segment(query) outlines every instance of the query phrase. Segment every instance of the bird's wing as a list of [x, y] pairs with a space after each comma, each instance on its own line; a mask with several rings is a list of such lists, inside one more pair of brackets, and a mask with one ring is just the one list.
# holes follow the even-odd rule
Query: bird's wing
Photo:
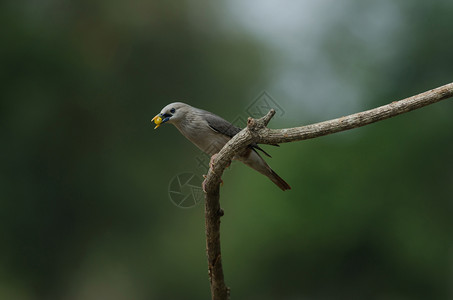
[[219, 133], [223, 134], [227, 136], [232, 137], [241, 131], [242, 130], [231, 123], [216, 115], [208, 112], [206, 112], [205, 116], [204, 116], [210, 128], [215, 131]]
[[[227, 136], [232, 137], [239, 133], [242, 129], [236, 126], [220, 117], [216, 115], [206, 111], [205, 114], [205, 118], [210, 128], [216, 132], [223, 134]], [[264, 154], [269, 157], [271, 157], [271, 155], [270, 155], [255, 143], [252, 144], [248, 146], [254, 149], [252, 150], [258, 150], [262, 152]], [[277, 144], [269, 144], [275, 146], [280, 146]]]

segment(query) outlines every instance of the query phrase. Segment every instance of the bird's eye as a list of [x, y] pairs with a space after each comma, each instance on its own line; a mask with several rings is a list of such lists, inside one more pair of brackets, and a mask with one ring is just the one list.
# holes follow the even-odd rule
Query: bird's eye
[[175, 108], [171, 108], [170, 112], [173, 113], [175, 113]]

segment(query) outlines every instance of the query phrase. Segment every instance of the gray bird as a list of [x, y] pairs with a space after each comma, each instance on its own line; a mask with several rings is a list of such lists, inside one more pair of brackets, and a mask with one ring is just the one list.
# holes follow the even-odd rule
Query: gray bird
[[[184, 103], [179, 102], [175, 102], [164, 107], [159, 114], [152, 119], [156, 125], [155, 129], [164, 123], [168, 123], [172, 124], [189, 140], [204, 152], [211, 156], [217, 154], [228, 141], [234, 136], [242, 130], [220, 117], [210, 112], [196, 108]], [[234, 159], [238, 160], [266, 176], [280, 188], [284, 191], [291, 188], [281, 177], [277, 175], [258, 153], [257, 149], [269, 157], [272, 157], [256, 144], [250, 144], [245, 151], [235, 156]]]

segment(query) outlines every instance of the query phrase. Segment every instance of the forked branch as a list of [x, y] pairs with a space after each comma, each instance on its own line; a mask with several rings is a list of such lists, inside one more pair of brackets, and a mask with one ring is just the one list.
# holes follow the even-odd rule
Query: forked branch
[[222, 266], [220, 242], [220, 218], [223, 214], [220, 205], [219, 188], [223, 172], [230, 163], [234, 155], [251, 143], [272, 144], [284, 143], [310, 139], [363, 126], [399, 115], [437, 102], [453, 96], [453, 82], [421, 94], [369, 110], [331, 120], [305, 126], [283, 129], [270, 129], [266, 127], [271, 118], [276, 114], [272, 108], [267, 115], [259, 119], [249, 118], [246, 127], [229, 141], [221, 150], [213, 161], [213, 166], [209, 170], [205, 182], [205, 207], [206, 229], [207, 252], [212, 299], [219, 300], [229, 299], [229, 290], [225, 284]]

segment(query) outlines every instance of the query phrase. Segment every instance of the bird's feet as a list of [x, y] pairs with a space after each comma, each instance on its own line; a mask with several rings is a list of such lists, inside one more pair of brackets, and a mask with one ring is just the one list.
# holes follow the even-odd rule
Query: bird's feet
[[210, 159], [209, 167], [212, 169], [213, 169], [214, 163], [215, 158], [217, 157], [217, 153], [215, 154], [213, 154]]
[[[209, 166], [213, 173], [214, 161], [217, 156], [217, 152], [216, 154], [213, 154], [210, 159]], [[207, 194], [206, 187], [206, 181], [207, 175], [203, 175], [204, 180], [203, 180], [202, 184], [202, 188], [205, 194], [206, 192]], [[223, 186], [223, 181], [221, 178], [220, 186]]]
[[205, 174], [202, 175], [204, 179], [202, 183], [202, 189], [205, 194], [207, 193], [206, 188], [205, 189], [207, 175], [203, 175]]
[[[204, 179], [202, 183], [202, 188], [204, 193], [207, 193], [206, 188], [206, 181], [207, 175], [202, 175]], [[221, 178], [220, 186], [223, 186], [223, 181]]]
[[[214, 163], [215, 158], [217, 157], [218, 153], [214, 154], [213, 154], [210, 159], [209, 167], [212, 169], [213, 169]], [[231, 161], [227, 164], [226, 168], [229, 168], [231, 164]]]

